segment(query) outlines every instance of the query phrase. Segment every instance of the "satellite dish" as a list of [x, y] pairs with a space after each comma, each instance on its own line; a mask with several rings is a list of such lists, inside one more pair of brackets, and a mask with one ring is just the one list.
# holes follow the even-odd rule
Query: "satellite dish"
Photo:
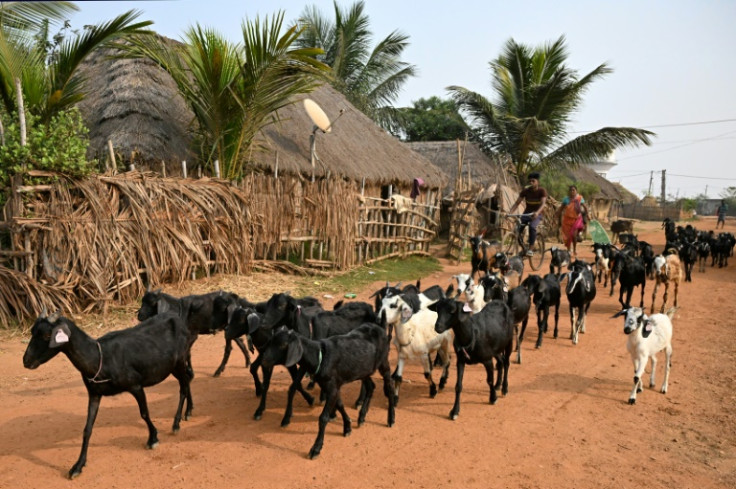
[[307, 113], [314, 124], [325, 133], [329, 133], [331, 130], [331, 123], [328, 117], [319, 105], [312, 100], [308, 98], [304, 100], [304, 106]]

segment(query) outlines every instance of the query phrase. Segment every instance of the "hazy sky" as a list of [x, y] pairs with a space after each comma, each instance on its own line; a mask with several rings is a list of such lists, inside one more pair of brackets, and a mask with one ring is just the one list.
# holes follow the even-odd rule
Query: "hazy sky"
[[[705, 192], [714, 199], [727, 187], [736, 185], [736, 93], [736, 1], [626, 0], [607, 1], [587, 0], [528, 1], [365, 0], [375, 42], [398, 30], [410, 36], [410, 44], [402, 59], [417, 66], [419, 75], [406, 84], [396, 106], [410, 106], [412, 101], [433, 96], [448, 98], [446, 87], [457, 84], [492, 98], [488, 62], [497, 57], [508, 39], [534, 46], [566, 36], [570, 66], [582, 76], [605, 62], [615, 71], [592, 85], [570, 130], [574, 135], [608, 126], [630, 126], [650, 129], [658, 134], [650, 148], [619, 150], [615, 156], [619, 164], [607, 175], [641, 197], [650, 186], [650, 173], [654, 171], [653, 194], [661, 193], [661, 170], [666, 170], [667, 194], [691, 197]], [[315, 5], [333, 20], [333, 1], [269, 0], [164, 0], [156, 1], [77, 2], [82, 11], [71, 18], [73, 28], [106, 20], [133, 8], [144, 11], [140, 19], [154, 20], [154, 31], [178, 40], [186, 28], [196, 23], [215, 28], [234, 41], [242, 40], [241, 27], [243, 20], [284, 10], [287, 22], [297, 18], [306, 5]], [[353, 2], [339, 1], [343, 9]]]

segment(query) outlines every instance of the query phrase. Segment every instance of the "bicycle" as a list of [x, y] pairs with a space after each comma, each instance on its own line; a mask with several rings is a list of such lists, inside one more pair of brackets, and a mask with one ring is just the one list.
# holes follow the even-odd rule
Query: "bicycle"
[[527, 258], [531, 268], [536, 271], [540, 269], [544, 262], [545, 240], [542, 223], [537, 228], [537, 236], [534, 245], [531, 247], [532, 255], [528, 257], [527, 253], [529, 249], [527, 245], [528, 241], [528, 224], [521, 223], [521, 217], [532, 215], [530, 214], [505, 214], [505, 218], [510, 218], [513, 222], [511, 230], [504, 233], [502, 237], [502, 247], [505, 253], [509, 255], [521, 255], [522, 259]]

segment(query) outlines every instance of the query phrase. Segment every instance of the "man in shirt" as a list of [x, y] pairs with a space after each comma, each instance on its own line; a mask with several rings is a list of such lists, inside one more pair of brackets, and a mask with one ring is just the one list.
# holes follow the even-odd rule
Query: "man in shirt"
[[509, 213], [513, 214], [516, 209], [523, 200], [525, 201], [525, 207], [524, 216], [520, 218], [521, 223], [529, 226], [529, 247], [525, 255], [532, 257], [533, 253], [531, 249], [536, 240], [538, 224], [542, 221], [543, 216], [543, 212], [548, 195], [545, 189], [539, 186], [540, 173], [536, 172], [531, 172], [528, 177], [529, 185], [524, 188], [520, 193], [518, 198], [511, 208]]

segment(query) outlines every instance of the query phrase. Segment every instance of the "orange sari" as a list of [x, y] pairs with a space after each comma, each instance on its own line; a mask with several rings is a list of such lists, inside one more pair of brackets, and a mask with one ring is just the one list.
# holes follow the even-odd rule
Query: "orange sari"
[[565, 206], [562, 216], [562, 221], [561, 225], [564, 239], [564, 245], [569, 246], [576, 237], [578, 232], [584, 228], [581, 203], [582, 205], [582, 195], [578, 194]]

